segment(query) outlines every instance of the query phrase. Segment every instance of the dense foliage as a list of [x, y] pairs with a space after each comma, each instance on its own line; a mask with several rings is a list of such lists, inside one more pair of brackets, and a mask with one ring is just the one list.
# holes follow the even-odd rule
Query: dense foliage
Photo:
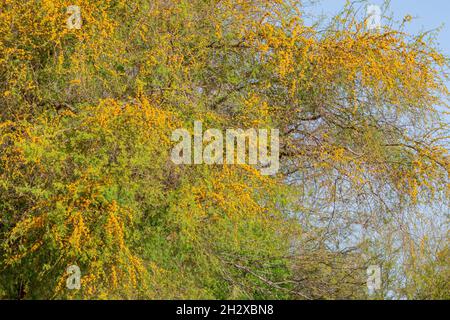
[[[303, 16], [307, 6], [294, 0], [5, 0], [0, 2], [0, 297], [27, 299], [73, 298], [142, 299], [188, 298], [237, 299], [450, 298], [448, 224], [450, 186], [449, 125], [442, 114], [448, 113], [447, 58], [436, 49], [432, 34], [408, 35], [403, 24], [391, 21], [377, 32], [368, 30], [355, 5], [350, 4], [329, 23], [306, 24]], [[195, 119], [212, 128], [280, 128], [282, 170], [275, 176], [262, 176], [255, 167], [246, 165], [176, 165], [170, 160], [171, 134], [176, 128], [192, 128]], [[382, 266], [383, 287], [378, 292], [366, 292], [366, 268], [370, 265]], [[81, 290], [66, 289], [66, 267], [77, 264], [83, 273]], [[66, 28], [67, 5], [79, 5], [84, 23], [81, 29]]]

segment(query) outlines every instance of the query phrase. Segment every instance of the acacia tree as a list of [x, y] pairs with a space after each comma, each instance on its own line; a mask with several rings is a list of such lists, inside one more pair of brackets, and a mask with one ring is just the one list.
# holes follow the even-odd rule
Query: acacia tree
[[[408, 35], [402, 24], [390, 23], [377, 32], [370, 31], [351, 3], [328, 24], [306, 25], [302, 17], [306, 7], [297, 1], [277, 0], [127, 1], [79, 0], [83, 22], [82, 29], [65, 28], [67, 1], [5, 1], [0, 3], [0, 213], [0, 295], [10, 298], [291, 298], [368, 298], [365, 282], [367, 265], [377, 264], [383, 267], [383, 289], [373, 297], [448, 298], [448, 248], [446, 235], [449, 192], [448, 124], [441, 114], [448, 109], [447, 60], [435, 47], [431, 34]], [[277, 176], [263, 177], [251, 166], [175, 166], [170, 160], [170, 131], [180, 127], [191, 128], [195, 119], [213, 128], [280, 128], [282, 169]], [[81, 291], [65, 290], [65, 269], [72, 264], [80, 265], [83, 274]]]

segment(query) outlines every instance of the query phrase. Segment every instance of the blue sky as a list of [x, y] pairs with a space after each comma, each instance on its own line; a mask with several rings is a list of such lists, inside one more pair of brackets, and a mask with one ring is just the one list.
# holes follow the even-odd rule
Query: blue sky
[[[391, 0], [390, 10], [396, 19], [402, 20], [404, 16], [409, 15], [415, 18], [408, 25], [407, 31], [414, 33], [434, 29], [443, 26], [438, 38], [439, 46], [447, 56], [450, 56], [450, 0]], [[327, 15], [331, 15], [339, 12], [344, 6], [347, 0], [321, 0], [312, 10], [317, 13], [323, 13]], [[384, 0], [368, 0], [366, 4], [374, 4], [383, 7]]]

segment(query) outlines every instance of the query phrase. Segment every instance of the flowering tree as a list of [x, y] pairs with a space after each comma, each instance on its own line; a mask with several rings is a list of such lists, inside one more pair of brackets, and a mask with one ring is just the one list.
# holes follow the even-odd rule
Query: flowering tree
[[[266, 298], [287, 299], [395, 297], [449, 298], [447, 229], [449, 190], [448, 124], [442, 114], [448, 112], [447, 59], [435, 48], [433, 34], [408, 35], [402, 23], [389, 22], [378, 30], [371, 30], [351, 3], [328, 24], [306, 25], [302, 16], [306, 7], [296, 0], [108, 0], [29, 0], [3, 0], [0, 9], [0, 298]], [[281, 171], [266, 178], [250, 165], [175, 165], [170, 161], [171, 131], [182, 126], [190, 129], [195, 119], [215, 128], [279, 128]], [[373, 264], [382, 266], [383, 289], [369, 294], [366, 288], [366, 268]], [[82, 274], [80, 290], [66, 290], [66, 267], [78, 264]]]

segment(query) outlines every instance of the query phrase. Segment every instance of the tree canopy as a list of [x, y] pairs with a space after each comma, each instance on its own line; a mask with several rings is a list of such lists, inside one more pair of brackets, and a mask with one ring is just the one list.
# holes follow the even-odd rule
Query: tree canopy
[[[0, 297], [27, 299], [155, 299], [231, 299], [450, 298], [448, 223], [450, 189], [448, 59], [436, 46], [433, 33], [410, 35], [404, 29], [410, 18], [397, 22], [391, 19], [378, 31], [369, 30], [358, 3], [348, 3], [341, 13], [328, 22], [306, 23], [307, 4], [294, 0], [28, 0], [0, 0]], [[180, 127], [191, 129], [195, 120], [211, 128], [279, 128], [281, 169], [277, 175], [264, 176], [252, 165], [175, 165], [170, 158], [172, 131]], [[366, 291], [366, 268], [371, 265], [381, 265], [383, 288], [375, 293]], [[81, 290], [66, 290], [67, 266], [78, 265], [82, 273]], [[79, 30], [66, 27], [68, 5], [79, 5], [83, 23]]]

